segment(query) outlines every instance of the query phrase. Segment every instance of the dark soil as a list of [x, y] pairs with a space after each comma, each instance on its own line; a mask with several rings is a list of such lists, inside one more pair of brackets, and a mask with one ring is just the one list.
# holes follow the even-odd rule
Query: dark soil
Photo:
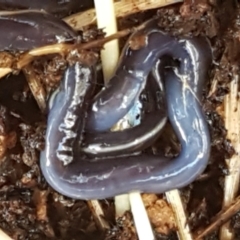
[[[116, 221], [114, 217], [114, 207], [112, 199], [101, 201], [104, 207], [106, 221], [110, 223], [111, 229], [105, 233], [98, 229], [86, 202], [69, 199], [53, 191], [44, 180], [39, 167], [39, 153], [44, 146], [44, 136], [46, 125], [46, 116], [42, 114], [29, 88], [25, 76], [21, 73], [16, 76], [8, 76], [0, 81], [0, 134], [3, 138], [2, 142], [3, 146], [0, 171], [0, 227], [14, 239], [29, 240], [56, 239], [60, 240], [119, 239], [136, 239], [134, 232], [131, 214], [127, 213], [124, 217]], [[212, 144], [212, 152], [208, 167], [202, 176], [188, 187], [182, 189], [182, 195], [189, 217], [189, 222], [192, 232], [208, 225], [211, 218], [220, 211], [223, 197], [223, 178], [228, 173], [224, 160], [234, 153], [231, 143], [226, 139], [226, 133], [223, 120], [216, 110], [222, 104], [224, 96], [228, 91], [228, 84], [231, 80], [232, 73], [239, 74], [238, 63], [240, 55], [240, 27], [239, 23], [240, 11], [235, 0], [185, 0], [185, 3], [133, 15], [119, 20], [120, 29], [138, 25], [154, 16], [159, 16], [159, 25], [166, 31], [178, 36], [185, 35], [203, 35], [209, 38], [213, 47], [214, 63], [211, 70], [209, 83], [203, 94], [205, 111], [211, 132]], [[60, 77], [48, 66], [49, 75], [44, 83], [48, 88], [59, 84]], [[166, 135], [172, 135], [170, 126], [162, 136], [159, 142], [169, 146], [170, 151], [175, 151], [175, 140], [166, 140]], [[233, 229], [240, 236], [240, 214], [233, 217]], [[167, 236], [157, 234], [157, 239], [178, 239], [174, 231]], [[214, 76], [218, 79], [217, 87], [212, 91], [211, 82]], [[218, 239], [216, 231], [208, 239]], [[64, 66], [58, 70], [62, 73]], [[221, 61], [224, 53], [225, 61]], [[34, 67], [40, 64], [36, 61]], [[120, 43], [124, 45], [124, 38]], [[46, 70], [43, 63], [42, 69]], [[209, 96], [210, 89], [212, 92]]]

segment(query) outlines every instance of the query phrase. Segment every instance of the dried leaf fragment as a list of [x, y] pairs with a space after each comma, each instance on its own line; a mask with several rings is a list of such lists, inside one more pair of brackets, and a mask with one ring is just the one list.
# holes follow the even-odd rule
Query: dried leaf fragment
[[46, 205], [48, 193], [47, 191], [41, 191], [37, 190], [34, 192], [34, 196], [33, 196], [35, 204], [36, 204], [37, 218], [40, 222], [40, 220], [44, 221], [48, 221], [47, 212], [47, 203]]
[[16, 139], [17, 137], [16, 132], [13, 131], [7, 134], [4, 134], [0, 135], [0, 159], [1, 159], [5, 156], [7, 149], [10, 149], [14, 147], [16, 143]]

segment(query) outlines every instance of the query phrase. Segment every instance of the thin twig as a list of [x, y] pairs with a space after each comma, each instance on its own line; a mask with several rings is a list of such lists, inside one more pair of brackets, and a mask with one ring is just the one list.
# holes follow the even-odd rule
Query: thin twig
[[87, 50], [93, 48], [101, 48], [106, 43], [116, 39], [119, 39], [144, 28], [145, 28], [146, 24], [144, 23], [136, 27], [130, 28], [129, 28], [119, 31], [116, 33], [101, 39], [96, 40], [86, 43], [80, 43], [72, 44], [60, 43], [49, 45], [42, 47], [40, 47], [22, 54], [19, 56], [18, 60], [15, 64], [15, 65], [14, 69], [10, 68], [0, 67], [0, 78], [1, 78], [14, 71], [15, 70], [20, 70], [33, 61], [36, 57], [53, 54], [57, 54], [66, 55], [75, 50], [81, 51], [82, 50]]
[[66, 55], [70, 53], [72, 51], [76, 49], [80, 51], [83, 50], [87, 50], [93, 48], [100, 48], [106, 43], [112, 40], [124, 37], [134, 32], [143, 28], [144, 28], [144, 24], [143, 24], [138, 27], [131, 28], [127, 29], [125, 29], [105, 38], [96, 40], [88, 43], [80, 44], [66, 44], [62, 43], [50, 45], [38, 48], [22, 54], [19, 58], [15, 65], [15, 69], [11, 68], [0, 67], [0, 78], [1, 78], [12, 72], [16, 70], [20, 70], [22, 69], [29, 64], [37, 57], [44, 56], [44, 55], [57, 54]]
[[25, 66], [29, 64], [31, 62], [37, 57], [45, 55], [54, 54], [59, 54], [66, 55], [70, 53], [71, 51], [78, 50], [78, 51], [83, 50], [87, 50], [93, 48], [100, 48], [104, 46], [104, 44], [105, 44], [113, 40], [121, 38], [126, 36], [135, 31], [145, 26], [143, 25], [138, 26], [140, 27], [125, 29], [102, 39], [95, 40], [87, 43], [73, 44], [68, 44], [60, 43], [37, 48], [21, 55], [19, 58], [19, 60], [16, 65], [17, 69], [21, 69]]
[[[149, 1], [143, 0], [133, 0], [131, 1], [127, 0], [123, 0], [114, 3], [114, 7], [116, 15], [117, 18], [121, 17], [125, 17], [131, 14], [152, 9], [154, 9], [178, 3], [183, 2], [183, 0], [147, 0]], [[84, 12], [75, 14], [65, 18], [64, 20], [73, 28], [76, 30], [82, 30], [83, 27], [92, 24], [96, 22], [96, 14], [95, 9], [91, 9]], [[104, 13], [108, 12], [105, 9]]]
[[221, 225], [225, 223], [238, 212], [240, 211], [240, 196], [236, 198], [234, 202], [232, 202], [230, 206], [227, 208], [222, 210], [213, 218], [211, 222], [212, 222], [208, 227], [203, 230], [197, 230], [194, 234], [195, 237], [194, 240], [200, 240], [204, 238], [206, 236], [218, 229]]
[[126, 36], [145, 27], [145, 24], [139, 25], [141, 26], [125, 29], [109, 36], [105, 38], [96, 40], [88, 43], [78, 44], [68, 44], [60, 43], [37, 48], [28, 52], [24, 53], [23, 54], [19, 56], [19, 60], [18, 61], [15, 65], [15, 69], [9, 68], [1, 68], [0, 66], [0, 78], [1, 78], [14, 71], [15, 70], [20, 70], [32, 62], [36, 57], [53, 54], [57, 54], [66, 55], [75, 50], [81, 51], [82, 50], [87, 50], [93, 48], [98, 48], [102, 47], [105, 43], [112, 41], [112, 40], [121, 38]]

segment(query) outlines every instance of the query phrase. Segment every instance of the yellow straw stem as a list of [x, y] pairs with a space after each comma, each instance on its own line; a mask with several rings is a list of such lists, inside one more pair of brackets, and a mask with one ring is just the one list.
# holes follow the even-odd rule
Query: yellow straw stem
[[[117, 24], [115, 15], [114, 8], [113, 0], [95, 0], [95, 7], [97, 20], [97, 24], [99, 29], [103, 29], [106, 33], [106, 37], [117, 32]], [[101, 58], [103, 70], [103, 74], [106, 83], [109, 80], [113, 73], [117, 64], [119, 57], [119, 49], [118, 40], [114, 40], [110, 42], [109, 42], [104, 45], [104, 49], [101, 52]]]

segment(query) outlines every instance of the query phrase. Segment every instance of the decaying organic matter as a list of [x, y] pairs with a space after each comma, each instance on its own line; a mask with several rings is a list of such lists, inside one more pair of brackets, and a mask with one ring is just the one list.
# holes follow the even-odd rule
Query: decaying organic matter
[[[137, 239], [131, 217], [129, 213], [116, 222], [114, 218], [113, 204], [111, 199], [102, 201], [104, 208], [106, 221], [110, 224], [111, 228], [106, 234], [98, 229], [93, 220], [86, 202], [69, 199], [53, 191], [46, 183], [42, 176], [39, 166], [39, 153], [44, 147], [45, 126], [46, 122], [45, 115], [41, 112], [25, 78], [24, 73], [19, 75], [11, 75], [0, 80], [0, 132], [1, 136], [0, 140], [4, 147], [4, 158], [0, 163], [0, 228], [15, 239], [113, 239]], [[228, 86], [233, 74], [239, 74], [239, 69], [237, 65], [240, 59], [239, 51], [240, 47], [239, 39], [240, 27], [236, 24], [240, 15], [240, 11], [234, 1], [200, 0], [196, 1], [186, 0], [184, 3], [164, 8], [131, 15], [126, 18], [119, 19], [119, 25], [122, 30], [136, 26], [155, 15], [159, 16], [159, 26], [163, 29], [172, 33], [176, 36], [200, 35], [207, 36], [210, 40], [213, 47], [214, 63], [211, 69], [211, 80], [216, 76], [217, 82], [213, 85], [210, 81], [203, 95], [204, 109], [210, 129], [212, 147], [210, 160], [206, 171], [193, 183], [182, 190], [182, 197], [185, 204], [189, 218], [189, 223], [192, 232], [197, 233], [199, 229], [206, 228], [211, 218], [220, 212], [223, 198], [223, 177], [228, 174], [224, 159], [231, 157], [234, 153], [231, 143], [226, 137], [226, 130], [224, 126], [224, 120], [220, 114], [224, 97], [229, 90]], [[66, 67], [65, 59], [55, 55], [51, 59], [43, 57], [36, 60], [30, 65], [35, 73], [39, 74], [40, 81], [47, 93], [58, 85], [61, 76]], [[164, 150], [165, 156], [174, 156], [180, 151], [178, 142], [169, 125], [154, 146], [154, 151], [160, 148]], [[160, 227], [159, 219], [154, 219], [154, 223], [157, 239], [177, 239], [173, 222], [165, 224], [164, 232]], [[239, 213], [232, 218], [232, 225], [237, 237], [240, 237], [239, 220]], [[149, 209], [159, 209], [159, 205], [166, 207], [160, 200], [150, 202]], [[205, 239], [218, 239], [217, 229], [212, 229], [216, 231], [212, 233]], [[12, 55], [7, 55], [8, 61], [6, 67], [11, 67]], [[94, 36], [99, 37], [98, 33], [94, 32]], [[122, 46], [126, 39], [121, 39]], [[99, 48], [90, 50], [98, 52]], [[224, 53], [225, 60], [221, 61]], [[158, 196], [161, 200], [163, 196]]]

